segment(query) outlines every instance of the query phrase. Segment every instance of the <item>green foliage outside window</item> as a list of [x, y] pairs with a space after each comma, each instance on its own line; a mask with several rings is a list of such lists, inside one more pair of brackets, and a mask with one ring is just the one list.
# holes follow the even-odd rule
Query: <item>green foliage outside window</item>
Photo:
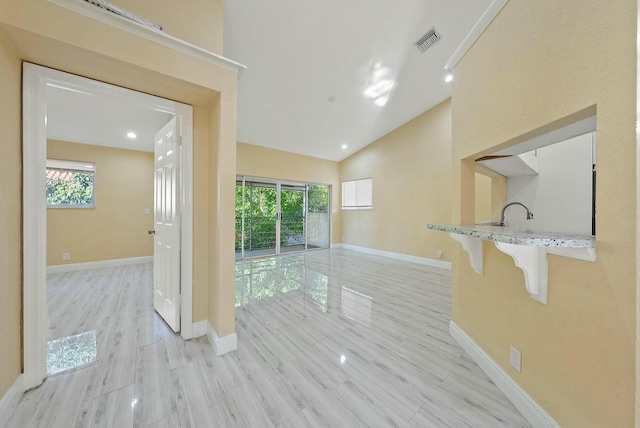
[[94, 207], [94, 173], [81, 171], [60, 171], [66, 173], [64, 178], [55, 178], [47, 179], [46, 188], [46, 201], [48, 206], [55, 207]]
[[[254, 186], [246, 185], [244, 193], [244, 207], [245, 211], [244, 236], [242, 232], [243, 198], [243, 190], [242, 185], [236, 185], [235, 212], [235, 245], [236, 251], [241, 251], [243, 238], [245, 250], [251, 250], [269, 248], [275, 248], [277, 201], [276, 188]], [[282, 216], [280, 243], [282, 246], [304, 244], [304, 191], [282, 188], [280, 199]], [[314, 213], [328, 213], [328, 186], [310, 185], [308, 195], [308, 211]]]
[[328, 209], [329, 205], [328, 200], [328, 186], [314, 185], [309, 186], [308, 196], [309, 200], [308, 205], [309, 212], [322, 213], [328, 213]]

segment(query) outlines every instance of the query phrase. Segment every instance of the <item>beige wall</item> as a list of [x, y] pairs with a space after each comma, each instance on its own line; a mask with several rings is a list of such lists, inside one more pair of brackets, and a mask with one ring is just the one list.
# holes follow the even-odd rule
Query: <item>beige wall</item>
[[342, 225], [340, 209], [340, 179], [339, 166], [337, 162], [263, 147], [244, 143], [237, 143], [237, 174], [257, 177], [281, 179], [331, 185], [331, 228], [332, 232], [331, 243], [342, 243]]
[[[206, 160], [196, 158], [194, 172], [194, 230], [197, 237], [194, 241], [194, 321], [208, 320], [221, 337], [234, 331], [234, 245], [233, 240], [234, 208], [233, 195], [235, 183], [235, 147], [237, 74], [227, 69], [111, 27], [87, 17], [74, 13], [45, 0], [0, 0], [0, 36], [8, 38], [9, 44], [0, 48], [0, 66], [3, 72], [2, 91], [2, 119], [5, 129], [3, 164], [9, 178], [1, 186], [16, 208], [20, 203], [20, 78], [19, 59], [192, 105], [194, 109], [194, 151], [204, 155]], [[12, 308], [1, 314], [8, 319], [0, 328], [0, 343], [13, 343], [21, 335], [20, 324], [9, 320], [19, 316], [20, 273], [19, 262], [21, 255], [19, 236], [21, 225], [20, 215], [5, 209], [0, 223], [9, 233], [0, 243], [0, 252], [12, 268], [2, 272], [9, 282], [18, 281], [2, 301]], [[173, 22], [173, 15], [183, 14], [186, 21], [200, 22], [197, 15], [201, 10], [188, 9], [176, 2], [164, 2], [157, 17], [142, 11], [138, 13], [160, 22]], [[2, 375], [1, 396], [20, 373], [14, 355], [19, 361], [19, 346], [14, 352], [11, 346], [0, 360], [0, 371]], [[208, 28], [199, 28], [197, 32], [222, 28], [222, 14], [215, 14]], [[207, 50], [206, 41], [189, 40]], [[209, 0], [212, 7], [219, 7], [220, 1]], [[208, 235], [197, 236], [202, 231], [208, 231]]]
[[[215, 106], [211, 111], [210, 130], [214, 143], [210, 148], [209, 157], [209, 175], [210, 191], [209, 226], [210, 241], [216, 245], [210, 245], [209, 296], [208, 318], [220, 338], [232, 334], [235, 329], [235, 216], [236, 126], [235, 117], [236, 101], [236, 91], [226, 91], [216, 99]], [[234, 144], [222, 144], [228, 141]]]
[[[95, 208], [86, 209], [62, 208], [47, 208], [47, 266], [149, 256], [153, 256], [153, 236], [147, 233], [153, 226], [154, 185], [153, 181], [154, 169], [153, 153], [74, 143], [53, 140], [49, 140], [47, 146], [47, 157], [55, 159], [94, 162], [96, 170], [94, 189], [95, 195]], [[70, 261], [63, 261], [62, 253], [70, 253]], [[145, 216], [144, 209], [150, 209], [150, 214]]]
[[2, 211], [0, 218], [0, 286], [3, 296], [0, 300], [0, 342], [2, 346], [0, 361], [0, 398], [12, 386], [21, 371], [21, 282], [22, 262], [20, 249], [22, 244], [21, 225], [21, 117], [19, 108], [21, 101], [21, 62], [8, 45], [4, 37], [0, 34], [0, 109], [0, 125], [4, 132], [0, 144], [2, 151], [0, 163], [4, 178], [0, 181], [0, 204]]
[[475, 223], [494, 221], [499, 219], [494, 218], [492, 214], [491, 181], [492, 181], [491, 177], [477, 173], [475, 175]]
[[163, 31], [173, 36], [218, 54], [222, 54], [223, 46], [223, 0], [191, 0], [176, 10], [176, 2], [172, 0], [109, 0], [112, 4], [156, 24], [162, 25]]
[[[463, 329], [563, 427], [629, 427], [634, 425], [636, 324], [635, 314], [636, 194], [635, 98], [636, 90], [636, 2], [631, 0], [587, 0], [541, 1], [511, 0], [456, 67], [452, 99], [454, 193], [453, 222], [465, 222], [474, 215], [473, 191], [474, 187], [473, 159], [561, 125], [568, 116], [582, 117], [597, 111], [597, 261], [593, 263], [549, 255], [548, 304], [544, 305], [530, 298], [525, 290], [523, 274], [510, 257], [500, 252], [489, 242], [484, 242], [484, 275], [478, 275], [471, 270], [467, 256], [457, 244], [454, 248], [453, 293], [453, 319]], [[509, 343], [522, 351], [522, 373], [516, 372], [509, 366]]]
[[[210, 258], [209, 243], [209, 223], [208, 219], [209, 211], [208, 209], [195, 209], [193, 215], [193, 225], [195, 233], [193, 235], [193, 249], [194, 253], [193, 264], [193, 286], [194, 294], [192, 319], [196, 321], [208, 319], [209, 291], [209, 269], [206, 264]], [[210, 111], [208, 109], [196, 107], [193, 112], [194, 116], [194, 151], [193, 155], [194, 169], [193, 183], [194, 205], [196, 205], [195, 201], [208, 201], [210, 193], [209, 172], [209, 143], [210, 139], [209, 124]]]
[[365, 178], [373, 178], [373, 209], [364, 211], [343, 211], [344, 243], [354, 245], [433, 259], [437, 259], [437, 250], [443, 250], [443, 260], [450, 261], [451, 242], [448, 235], [426, 229], [427, 223], [448, 224], [451, 218], [450, 202], [451, 182], [451, 102], [448, 100], [419, 116], [348, 158], [340, 163], [341, 181]]

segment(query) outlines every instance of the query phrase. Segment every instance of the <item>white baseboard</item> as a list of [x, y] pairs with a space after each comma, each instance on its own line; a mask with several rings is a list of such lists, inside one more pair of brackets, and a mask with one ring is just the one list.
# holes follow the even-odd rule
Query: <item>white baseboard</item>
[[71, 264], [48, 266], [47, 269], [47, 274], [54, 273], [77, 271], [89, 269], [93, 269], [102, 268], [125, 265], [137, 264], [153, 262], [153, 256], [146, 256], [142, 257], [139, 257], [120, 259], [107, 260], [101, 261]]
[[19, 402], [22, 397], [24, 392], [23, 376], [24, 375], [20, 374], [14, 383], [4, 395], [0, 400], [0, 421], [8, 421], [13, 414]]
[[350, 250], [357, 251], [369, 254], [381, 256], [403, 261], [405, 261], [425, 265], [436, 268], [448, 270], [451, 270], [451, 262], [426, 258], [393, 252], [352, 245], [342, 243], [344, 244], [333, 244], [330, 248], [342, 248]]
[[527, 420], [534, 427], [547, 427], [559, 428], [560, 426], [540, 405], [536, 403], [532, 397], [521, 387], [469, 336], [452, 320], [450, 323], [450, 334], [478, 365], [505, 395]]
[[208, 320], [204, 320], [193, 323], [193, 324], [192, 330], [193, 338], [196, 338], [207, 335]]
[[237, 348], [237, 336], [235, 332], [229, 335], [220, 338], [215, 331], [211, 325], [208, 321], [206, 321], [207, 331], [207, 335], [216, 355], [220, 356], [229, 352], [235, 351]]

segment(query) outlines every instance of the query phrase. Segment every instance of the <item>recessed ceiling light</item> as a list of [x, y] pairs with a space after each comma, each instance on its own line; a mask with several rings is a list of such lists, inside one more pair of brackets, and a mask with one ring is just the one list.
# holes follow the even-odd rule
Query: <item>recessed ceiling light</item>
[[132, 139], [136, 139], [137, 137], [137, 135], [133, 132], [128, 132], [127, 135], [128, 138]]
[[450, 73], [448, 73], [445, 78], [445, 82], [447, 82], [447, 83], [452, 81], [453, 79], [453, 75]]
[[341, 148], [343, 149], [343, 150], [348, 148], [347, 144], [342, 144]]

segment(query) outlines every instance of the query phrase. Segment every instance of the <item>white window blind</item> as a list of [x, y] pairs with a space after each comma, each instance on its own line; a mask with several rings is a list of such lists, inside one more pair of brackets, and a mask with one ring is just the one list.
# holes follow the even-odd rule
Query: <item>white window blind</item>
[[346, 210], [353, 209], [372, 209], [372, 179], [363, 179], [359, 180], [347, 181], [342, 183], [342, 208]]

